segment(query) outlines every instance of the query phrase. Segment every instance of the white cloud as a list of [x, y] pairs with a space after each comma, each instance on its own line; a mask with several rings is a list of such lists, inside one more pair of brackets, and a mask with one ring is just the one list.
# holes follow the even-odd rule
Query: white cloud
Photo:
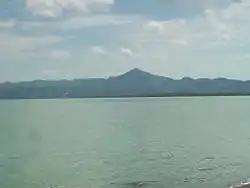
[[126, 56], [133, 56], [134, 55], [133, 51], [129, 48], [126, 48], [122, 47], [121, 50], [121, 54], [125, 55]]
[[177, 29], [185, 25], [186, 23], [187, 22], [183, 19], [175, 19], [177, 20], [160, 21], [148, 21], [146, 24], [145, 28], [150, 31], [153, 31], [160, 34], [164, 33], [169, 31], [172, 32], [172, 30]]
[[28, 10], [32, 12], [33, 14], [48, 17], [56, 17], [61, 16], [65, 12], [70, 12], [87, 14], [95, 12], [106, 12], [108, 11], [110, 6], [114, 4], [114, 0], [27, 0], [27, 6]]
[[[168, 49], [170, 52], [177, 49], [173, 47], [177, 45], [185, 47], [188, 46], [187, 50], [200, 49], [215, 48], [215, 43], [221, 50], [222, 44], [224, 49], [228, 48], [230, 46], [235, 46], [235, 44], [241, 45], [248, 41], [248, 32], [250, 28], [250, 1], [246, 0], [242, 0], [242, 3], [234, 3], [226, 8], [220, 9], [204, 9], [204, 13], [191, 19], [175, 19], [167, 21], [147, 20], [149, 21], [143, 25], [147, 25], [141, 29], [139, 29], [136, 33], [131, 35], [131, 41], [138, 49], [142, 48], [146, 49], [150, 52], [157, 51]], [[157, 32], [152, 32], [153, 30]]]
[[90, 47], [91, 52], [97, 54], [103, 55], [107, 54], [107, 51], [103, 48], [105, 47], [99, 46], [94, 46]]
[[62, 50], [53, 50], [51, 53], [51, 57], [54, 59], [60, 60], [64, 60], [70, 58], [71, 56], [71, 55], [68, 51]]
[[146, 28], [150, 31], [157, 32], [158, 33], [162, 33], [164, 31], [164, 27], [162, 23], [157, 21], [150, 21], [146, 24]]

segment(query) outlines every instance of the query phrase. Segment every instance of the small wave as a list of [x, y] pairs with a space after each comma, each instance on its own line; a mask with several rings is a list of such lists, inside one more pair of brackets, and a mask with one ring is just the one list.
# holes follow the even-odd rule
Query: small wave
[[202, 171], [211, 171], [215, 170], [215, 167], [208, 167], [206, 168], [200, 168], [197, 170]]
[[[124, 185], [130, 187], [134, 187], [134, 188], [138, 187], [142, 187], [150, 185], [154, 183], [156, 183], [159, 181], [131, 181], [133, 182], [120, 183], [121, 184], [119, 185]], [[110, 183], [113, 184], [119, 184], [119, 183]]]
[[235, 167], [240, 166], [243, 164], [239, 162], [234, 162], [236, 163], [230, 163], [229, 166]]
[[215, 159], [215, 157], [211, 156], [210, 156], [200, 159], [200, 162], [206, 161], [210, 161]]
[[244, 182], [246, 183], [241, 183], [236, 185], [232, 185], [228, 187], [230, 188], [250, 188], [250, 182]]
[[83, 164], [84, 164], [84, 161], [78, 161], [80, 162], [76, 162], [76, 163], [72, 165], [72, 168], [74, 168], [78, 167]]
[[65, 188], [65, 186], [61, 185], [57, 186], [50, 186], [47, 188]]

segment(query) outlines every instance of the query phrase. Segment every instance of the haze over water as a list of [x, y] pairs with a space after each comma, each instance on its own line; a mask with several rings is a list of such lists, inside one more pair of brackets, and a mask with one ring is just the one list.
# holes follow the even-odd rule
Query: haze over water
[[250, 97], [194, 97], [190, 98], [151, 98], [107, 99], [61, 100], [0, 100], [0, 188], [45, 188], [49, 187], [82, 188], [130, 188], [139, 186], [135, 182], [146, 182], [140, 187], [165, 188], [221, 188], [247, 180], [250, 176], [250, 118], [249, 114], [250, 108]]

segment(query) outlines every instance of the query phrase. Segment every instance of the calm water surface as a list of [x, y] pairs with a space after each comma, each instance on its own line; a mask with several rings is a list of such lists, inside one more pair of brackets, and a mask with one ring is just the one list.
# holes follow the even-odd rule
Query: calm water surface
[[[105, 99], [63, 100], [0, 100], [0, 188], [46, 188], [50, 187], [73, 188], [131, 188], [135, 187], [156, 188], [222, 188], [250, 178], [250, 97], [199, 97], [195, 98]], [[142, 185], [132, 182], [146, 182]]]

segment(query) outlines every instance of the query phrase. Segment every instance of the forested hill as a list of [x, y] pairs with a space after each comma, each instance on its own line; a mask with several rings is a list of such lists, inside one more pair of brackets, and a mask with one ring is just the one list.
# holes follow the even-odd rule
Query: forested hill
[[185, 78], [178, 80], [176, 80], [166, 77], [154, 75], [139, 69], [134, 69], [121, 75], [104, 79], [84, 79], [66, 80], [50, 81], [38, 80], [34, 81], [13, 83], [7, 82], [0, 84], [0, 98], [5, 99], [14, 99], [53, 98], [77, 98], [100, 97], [133, 97], [156, 96], [181, 96], [204, 95], [246, 95], [250, 94], [250, 81], [231, 80], [225, 78], [209, 79], [203, 78], [199, 79]]

